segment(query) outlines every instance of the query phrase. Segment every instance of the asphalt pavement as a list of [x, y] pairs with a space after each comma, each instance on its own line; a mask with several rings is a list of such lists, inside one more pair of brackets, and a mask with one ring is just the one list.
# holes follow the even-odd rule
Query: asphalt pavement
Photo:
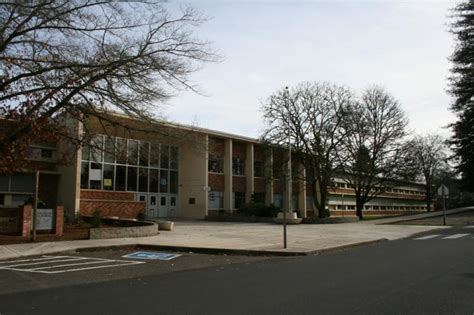
[[[243, 257], [240, 262], [229, 256], [215, 256], [212, 263], [198, 263], [210, 259], [207, 255], [191, 254], [182, 256], [162, 264], [148, 261], [142, 264], [50, 274], [0, 269], [0, 288], [8, 287], [13, 281], [18, 286], [28, 286], [29, 290], [22, 289], [3, 290], [0, 294], [0, 314], [11, 314], [169, 314], [310, 314], [321, 313], [378, 314], [474, 314], [474, 227], [464, 227], [434, 230], [402, 239], [311, 256], [278, 258], [254, 257]], [[76, 253], [87, 257], [117, 260], [124, 259], [122, 253], [105, 252]], [[173, 270], [169, 264], [173, 262], [187, 267]], [[119, 273], [130, 275], [122, 278], [106, 276]], [[49, 278], [54, 285], [45, 284]]]

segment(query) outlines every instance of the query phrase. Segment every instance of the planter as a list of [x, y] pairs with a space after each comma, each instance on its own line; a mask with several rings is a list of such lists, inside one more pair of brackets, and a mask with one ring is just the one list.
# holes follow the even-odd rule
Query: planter
[[158, 224], [158, 229], [164, 231], [172, 231], [174, 227], [174, 222], [170, 221], [159, 221]]

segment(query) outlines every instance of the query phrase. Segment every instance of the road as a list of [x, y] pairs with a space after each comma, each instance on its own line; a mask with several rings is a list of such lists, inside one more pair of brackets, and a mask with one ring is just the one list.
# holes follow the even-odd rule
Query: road
[[[432, 232], [402, 240], [386, 242], [313, 256], [286, 258], [215, 256], [187, 254], [170, 261], [157, 263], [151, 262], [134, 265], [51, 274], [39, 274], [32, 272], [0, 270], [0, 314], [7, 314], [189, 314], [304, 314], [327, 313], [394, 314], [474, 314], [474, 227], [464, 227]], [[118, 258], [111, 256], [123, 253], [81, 253], [95, 257]]]

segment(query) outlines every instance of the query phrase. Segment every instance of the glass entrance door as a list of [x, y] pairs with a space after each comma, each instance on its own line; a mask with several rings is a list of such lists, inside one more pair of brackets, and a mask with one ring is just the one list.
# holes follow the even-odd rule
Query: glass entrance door
[[177, 215], [177, 196], [175, 195], [170, 195], [170, 199], [169, 204], [170, 202], [169, 209], [169, 213], [170, 217], [176, 217]]
[[159, 198], [159, 217], [169, 217], [169, 200], [168, 195], [160, 195]]
[[147, 205], [149, 216], [153, 218], [158, 217], [158, 195], [154, 194], [150, 194], [148, 197], [148, 207]]

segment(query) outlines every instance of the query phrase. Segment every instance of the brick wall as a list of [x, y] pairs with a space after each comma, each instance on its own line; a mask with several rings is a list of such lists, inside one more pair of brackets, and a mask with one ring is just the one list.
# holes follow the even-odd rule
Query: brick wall
[[254, 160], [257, 161], [265, 161], [265, 157], [264, 148], [260, 146], [256, 145], [254, 145]]
[[278, 194], [282, 194], [284, 192], [283, 188], [283, 184], [278, 180], [274, 180], [273, 183], [273, 193]]
[[29, 239], [31, 234], [32, 220], [32, 206], [30, 205], [24, 205], [22, 208], [22, 237], [26, 239]]
[[211, 138], [210, 136], [208, 144], [209, 150], [209, 154], [210, 154], [222, 157], [225, 155], [225, 141], [221, 139]]
[[208, 174], [208, 184], [211, 188], [211, 190], [220, 191], [224, 191], [225, 186], [224, 181], [224, 175], [218, 174]]
[[254, 178], [254, 192], [257, 193], [265, 193], [266, 191], [266, 184], [265, 179], [261, 178]]
[[127, 192], [104, 191], [96, 190], [87, 190], [81, 189], [80, 196], [81, 199], [92, 199], [97, 200], [95, 199], [104, 200], [123, 200], [134, 201], [135, 199], [135, 193]]
[[246, 145], [242, 143], [234, 142], [233, 141], [232, 150], [232, 157], [234, 158], [238, 158], [242, 160], [245, 160], [246, 158]]
[[80, 213], [83, 215], [92, 215], [96, 210], [100, 210], [100, 214], [104, 217], [109, 216], [117, 216], [121, 218], [137, 218], [139, 214], [140, 214], [145, 212], [146, 204], [145, 202], [126, 201], [122, 200], [118, 201], [106, 200], [80, 200]]
[[299, 193], [299, 183], [297, 181], [293, 181], [292, 184], [292, 193], [294, 194]]
[[240, 176], [233, 176], [232, 189], [235, 192], [246, 192], [246, 177]]
[[312, 185], [310, 183], [306, 183], [306, 195], [309, 196], [313, 196], [313, 192]]

